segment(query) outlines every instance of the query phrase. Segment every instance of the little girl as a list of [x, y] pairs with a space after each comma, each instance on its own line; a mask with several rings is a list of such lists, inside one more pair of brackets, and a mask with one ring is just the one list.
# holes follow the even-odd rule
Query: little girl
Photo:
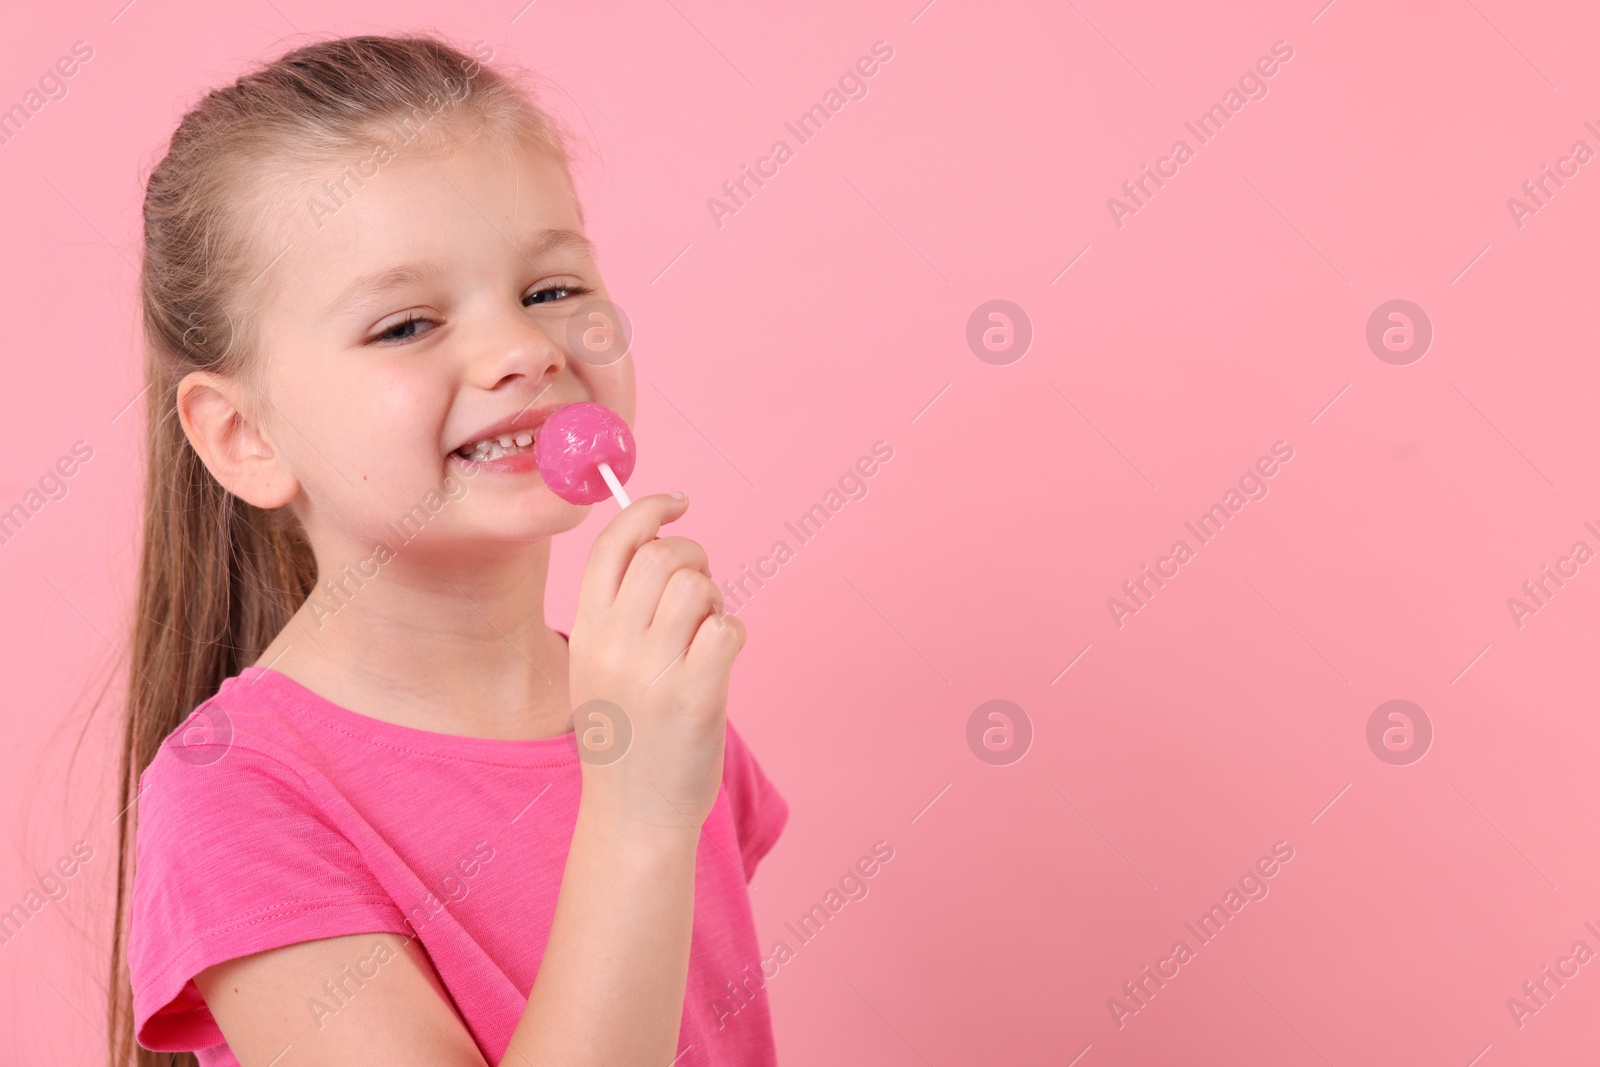
[[149, 418], [148, 489], [123, 773], [122, 883], [113, 975], [113, 1063], [190, 1063], [260, 1065], [755, 1065], [776, 1063], [746, 883], [783, 828], [788, 808], [724, 716], [730, 672], [746, 632], [723, 608], [702, 547], [657, 532], [688, 509], [682, 493], [645, 496], [617, 513], [594, 541], [569, 636], [542, 616], [551, 539], [586, 516], [546, 488], [533, 461], [540, 424], [561, 405], [595, 400], [633, 421], [634, 367], [620, 343], [578, 343], [609, 304], [569, 173], [565, 135], [510, 79], [433, 37], [351, 37], [303, 47], [207, 96], [184, 117], [147, 186], [142, 284]]

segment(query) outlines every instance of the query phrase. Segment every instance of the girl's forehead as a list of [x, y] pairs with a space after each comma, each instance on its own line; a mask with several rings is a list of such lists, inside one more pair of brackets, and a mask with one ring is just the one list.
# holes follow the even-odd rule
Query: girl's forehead
[[343, 216], [388, 221], [399, 215], [411, 219], [481, 216], [484, 222], [493, 222], [496, 213], [533, 214], [551, 218], [580, 215], [572, 182], [563, 159], [531, 147], [514, 149], [486, 140], [419, 148], [405, 146], [393, 153], [381, 145], [351, 159], [335, 157], [307, 169], [299, 183], [303, 201], [290, 217], [317, 232], [331, 227]]
[[310, 167], [284, 202], [275, 236], [264, 244], [264, 256], [287, 259], [289, 289], [311, 287], [328, 299], [327, 286], [348, 287], [353, 279], [413, 262], [433, 260], [445, 268], [462, 259], [483, 263], [504, 256], [528, 258], [534, 250], [558, 250], [593, 258], [593, 248], [583, 236], [582, 214], [564, 162], [552, 152], [531, 147], [508, 152], [504, 146], [479, 141], [393, 156], [381, 163], [381, 152], [359, 167], [344, 161]]

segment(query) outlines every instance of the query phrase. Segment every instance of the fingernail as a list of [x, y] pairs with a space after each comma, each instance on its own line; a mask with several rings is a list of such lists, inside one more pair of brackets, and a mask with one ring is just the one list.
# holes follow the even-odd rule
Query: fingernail
[[671, 498], [682, 500], [680, 499], [685, 499], [686, 494], [680, 491], [675, 491], [668, 494]]

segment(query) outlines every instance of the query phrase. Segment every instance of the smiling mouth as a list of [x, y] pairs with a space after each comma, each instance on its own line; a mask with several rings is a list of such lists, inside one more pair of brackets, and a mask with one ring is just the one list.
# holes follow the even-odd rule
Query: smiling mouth
[[538, 428], [486, 438], [466, 444], [453, 453], [467, 460], [481, 462], [489, 462], [508, 456], [534, 451]]

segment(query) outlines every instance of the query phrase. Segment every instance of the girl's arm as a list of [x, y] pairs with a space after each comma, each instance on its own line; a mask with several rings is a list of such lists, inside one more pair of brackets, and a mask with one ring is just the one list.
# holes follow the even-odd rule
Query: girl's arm
[[[618, 514], [596, 539], [586, 570], [571, 635], [570, 698], [575, 708], [600, 699], [626, 718], [633, 739], [623, 756], [610, 762], [584, 758], [582, 796], [548, 941], [529, 999], [501, 1063], [531, 1067], [666, 1067], [677, 1054], [693, 920], [694, 871], [700, 828], [715, 801], [722, 774], [728, 677], [745, 635], [741, 623], [725, 615], [701, 547], [685, 538], [656, 538], [660, 525], [681, 516], [688, 502], [660, 495], [642, 498]], [[475, 1067], [485, 1063], [420, 946], [394, 934], [370, 934], [301, 943], [218, 964], [198, 974], [196, 981], [229, 1045], [245, 1067], [335, 1065]], [[380, 943], [389, 949], [378, 975], [347, 997], [335, 1013], [316, 1012], [308, 1005], [354, 959], [371, 957]]]
[[[449, 1000], [426, 955], [415, 941], [390, 932], [344, 936], [295, 944], [224, 962], [201, 971], [194, 979], [233, 1053], [244, 1067], [352, 1064], [438, 1064], [444, 1067], [481, 1067], [486, 1063]], [[342, 1005], [331, 1014], [312, 1005], [333, 1003], [322, 983], [338, 981], [357, 960], [382, 959], [376, 976], [341, 994]]]

